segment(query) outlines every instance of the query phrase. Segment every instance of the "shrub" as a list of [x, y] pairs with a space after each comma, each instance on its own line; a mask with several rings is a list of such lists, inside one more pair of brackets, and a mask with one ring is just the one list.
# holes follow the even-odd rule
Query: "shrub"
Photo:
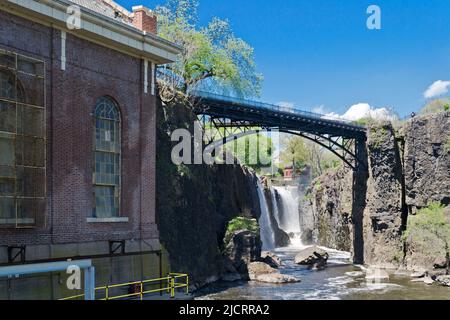
[[321, 181], [320, 180], [316, 180], [315, 183], [315, 185], [314, 186], [316, 191], [321, 191], [322, 187]]
[[[447, 258], [449, 257], [450, 247], [450, 221], [445, 215], [445, 207], [439, 203], [431, 203], [429, 206], [418, 211], [417, 215], [408, 217], [408, 221], [407, 228], [404, 234], [404, 240], [409, 244], [413, 243], [417, 246], [420, 247], [424, 254], [430, 255], [434, 255], [440, 252], [445, 252]], [[440, 242], [439, 246], [435, 245]]]
[[256, 219], [252, 219], [243, 217], [237, 217], [232, 220], [228, 223], [227, 230], [225, 236], [225, 243], [228, 243], [231, 239], [232, 236], [234, 232], [241, 230], [247, 230], [253, 232], [259, 233], [259, 225]]

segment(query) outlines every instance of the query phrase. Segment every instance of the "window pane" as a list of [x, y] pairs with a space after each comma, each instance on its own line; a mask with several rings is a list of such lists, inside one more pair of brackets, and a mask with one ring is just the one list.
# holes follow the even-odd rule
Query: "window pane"
[[20, 197], [45, 197], [45, 170], [37, 168], [17, 167], [17, 195]]
[[17, 165], [29, 166], [38, 167], [45, 167], [45, 140], [40, 138], [18, 136], [16, 140], [17, 144], [16, 151]]
[[35, 223], [37, 218], [45, 211], [45, 200], [39, 199], [18, 199], [17, 204], [17, 213], [18, 223], [21, 225], [29, 225]]
[[14, 166], [15, 162], [15, 155], [14, 140], [9, 138], [0, 137], [0, 166], [3, 165], [10, 166]]
[[0, 131], [2, 131], [11, 133], [15, 133], [16, 131], [16, 109], [14, 104], [13, 103], [9, 103], [2, 101], [0, 101]]
[[19, 105], [18, 112], [18, 124], [17, 133], [20, 134], [40, 137], [43, 138], [45, 137], [45, 113], [44, 109]]
[[0, 98], [11, 100], [14, 100], [16, 97], [15, 90], [15, 76], [8, 71], [1, 71], [0, 69]]
[[0, 219], [14, 219], [15, 217], [15, 209], [14, 200], [15, 199], [11, 198], [0, 197]]
[[115, 193], [115, 187], [101, 186], [95, 186], [95, 217], [100, 218], [105, 218], [114, 217], [118, 216], [118, 200]]

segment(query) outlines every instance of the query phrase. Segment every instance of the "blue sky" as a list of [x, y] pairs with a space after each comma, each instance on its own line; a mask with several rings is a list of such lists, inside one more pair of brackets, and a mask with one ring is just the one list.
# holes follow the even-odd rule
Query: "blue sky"
[[[205, 24], [214, 16], [229, 20], [236, 34], [251, 44], [255, 49], [255, 55], [259, 70], [264, 74], [265, 80], [261, 99], [270, 103], [289, 102], [305, 109], [315, 109], [321, 106], [323, 111], [344, 114], [350, 106], [360, 103], [369, 103], [373, 108], [392, 107], [402, 116], [418, 110], [426, 103], [424, 93], [436, 80], [450, 80], [450, 4], [448, 0], [371, 0], [286, 0], [280, 1], [258, 0], [200, 0], [200, 23]], [[367, 7], [372, 4], [379, 5], [382, 13], [382, 30], [367, 30]], [[166, 0], [115, 0], [130, 10], [132, 5], [144, 4], [152, 9]], [[442, 91], [449, 87], [450, 83], [444, 82]]]

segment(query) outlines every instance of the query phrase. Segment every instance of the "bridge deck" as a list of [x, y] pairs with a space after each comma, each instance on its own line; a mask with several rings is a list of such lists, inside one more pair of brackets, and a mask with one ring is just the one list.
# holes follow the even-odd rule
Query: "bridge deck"
[[195, 112], [200, 115], [205, 115], [218, 118], [226, 118], [235, 121], [244, 121], [250, 123], [255, 126], [282, 130], [300, 131], [317, 135], [329, 135], [333, 137], [342, 137], [348, 139], [366, 139], [366, 127], [338, 119], [333, 119], [327, 116], [298, 109], [285, 107], [266, 103], [223, 96], [204, 92], [197, 91], [193, 94], [196, 97]]

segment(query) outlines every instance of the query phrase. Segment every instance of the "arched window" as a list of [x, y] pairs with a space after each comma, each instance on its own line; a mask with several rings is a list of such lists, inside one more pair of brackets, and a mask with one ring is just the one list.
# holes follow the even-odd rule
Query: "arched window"
[[107, 97], [102, 97], [97, 100], [94, 112], [95, 122], [94, 143], [95, 147], [95, 165], [93, 181], [94, 185], [94, 195], [95, 201], [93, 215], [96, 218], [110, 218], [119, 216], [120, 200], [121, 164], [121, 129], [120, 112], [115, 102], [111, 99]]

